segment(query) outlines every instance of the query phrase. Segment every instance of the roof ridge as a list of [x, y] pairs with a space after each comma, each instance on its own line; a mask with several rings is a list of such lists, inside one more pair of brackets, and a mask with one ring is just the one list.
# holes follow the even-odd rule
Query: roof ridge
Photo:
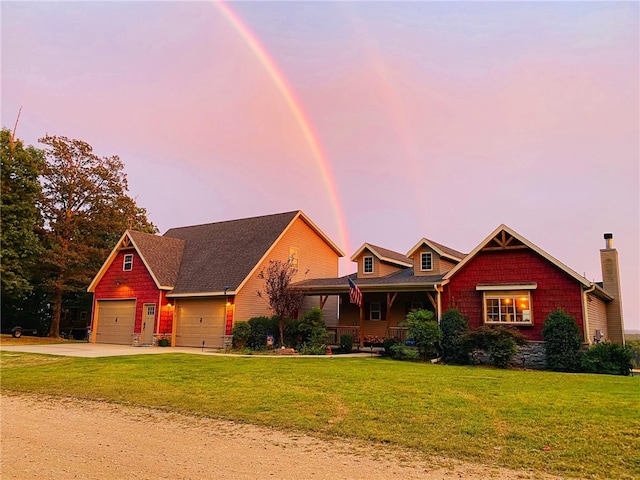
[[167, 230], [162, 236], [166, 235], [166, 233], [173, 230], [177, 230], [191, 228], [207, 226], [228, 223], [238, 222], [250, 220], [254, 220], [263, 218], [290, 215], [294, 216], [302, 211], [300, 210], [294, 210], [292, 211], [283, 212], [279, 213], [260, 215], [234, 219], [216, 221], [192, 225], [186, 225], [178, 227], [173, 227]]

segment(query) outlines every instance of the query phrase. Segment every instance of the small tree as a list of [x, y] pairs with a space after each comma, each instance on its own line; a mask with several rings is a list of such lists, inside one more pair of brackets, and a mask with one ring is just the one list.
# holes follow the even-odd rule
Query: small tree
[[308, 354], [325, 354], [328, 335], [322, 311], [319, 307], [314, 307], [303, 316], [298, 325], [298, 329], [302, 337], [304, 351]]
[[433, 312], [426, 310], [417, 310], [409, 313], [404, 321], [399, 325], [408, 327], [407, 337], [414, 341], [419, 353], [421, 359], [426, 360], [437, 353], [437, 345], [441, 338], [441, 333], [436, 322], [433, 319]]
[[284, 331], [287, 318], [294, 318], [302, 305], [305, 297], [304, 292], [291, 286], [292, 279], [297, 270], [288, 262], [284, 262], [277, 260], [271, 260], [266, 271], [262, 269], [257, 276], [265, 281], [264, 288], [264, 292], [258, 290], [257, 295], [267, 301], [270, 307], [279, 318], [280, 345], [284, 345]]
[[466, 364], [468, 361], [468, 355], [463, 344], [463, 337], [468, 331], [468, 319], [458, 310], [453, 308], [444, 312], [440, 321], [440, 329], [442, 333], [442, 338], [441, 342], [443, 361], [447, 363], [460, 364]]
[[548, 369], [556, 371], [578, 371], [580, 363], [580, 358], [579, 356], [582, 345], [582, 340], [579, 328], [574, 318], [559, 308], [548, 315], [542, 329], [542, 334], [545, 344], [546, 361]]

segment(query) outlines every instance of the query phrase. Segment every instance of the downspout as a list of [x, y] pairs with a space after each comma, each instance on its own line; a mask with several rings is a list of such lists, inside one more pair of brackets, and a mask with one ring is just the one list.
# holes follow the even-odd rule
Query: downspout
[[590, 334], [588, 314], [587, 299], [587, 295], [595, 290], [596, 286], [597, 285], [593, 284], [589, 288], [583, 291], [582, 299], [583, 315], [583, 321], [584, 331], [583, 333], [586, 341], [590, 346], [592, 343]]
[[440, 285], [435, 285], [436, 293], [437, 313], [437, 323], [440, 324], [441, 320], [442, 313], [441, 310], [441, 294], [442, 286]]

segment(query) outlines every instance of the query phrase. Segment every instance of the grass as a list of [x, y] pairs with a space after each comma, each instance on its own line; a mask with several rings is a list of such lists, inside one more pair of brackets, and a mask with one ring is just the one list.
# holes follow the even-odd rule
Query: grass
[[0, 344], [3, 346], [37, 345], [53, 344], [87, 342], [84, 340], [70, 340], [59, 338], [55, 338], [31, 336], [24, 335], [19, 338], [15, 338], [9, 334], [2, 334], [0, 337]]
[[640, 378], [448, 366], [398, 362], [375, 358], [311, 359], [307, 358], [217, 357], [182, 354], [146, 355], [90, 359], [1, 352], [2, 392], [33, 392], [152, 407], [194, 415], [221, 418], [305, 432], [312, 435], [355, 438], [413, 449], [428, 455], [440, 455], [492, 465], [586, 478], [640, 478]]

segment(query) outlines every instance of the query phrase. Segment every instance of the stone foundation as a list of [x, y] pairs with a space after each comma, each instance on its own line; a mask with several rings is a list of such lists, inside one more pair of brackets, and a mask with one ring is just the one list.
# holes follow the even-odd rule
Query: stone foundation
[[[534, 341], [530, 341], [526, 346], [517, 346], [517, 351], [512, 360], [510, 366], [517, 368], [542, 370], [546, 369], [546, 357], [544, 345], [544, 342]], [[481, 351], [472, 352], [473, 364], [491, 364], [488, 353]]]

